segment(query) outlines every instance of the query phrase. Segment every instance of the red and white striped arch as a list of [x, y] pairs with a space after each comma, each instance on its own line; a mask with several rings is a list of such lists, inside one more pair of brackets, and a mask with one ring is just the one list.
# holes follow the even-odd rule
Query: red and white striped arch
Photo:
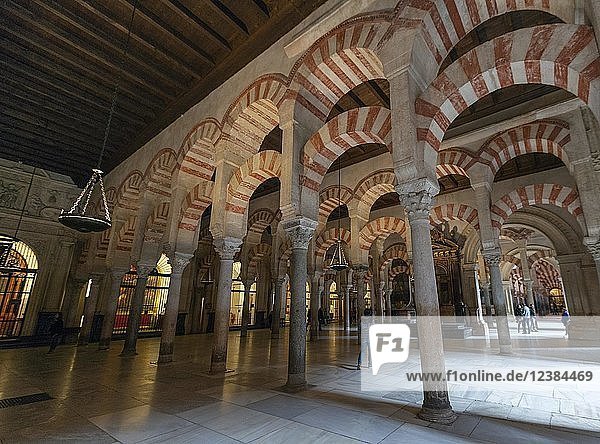
[[263, 232], [275, 219], [275, 215], [270, 209], [262, 208], [253, 212], [248, 218], [247, 226], [248, 228], [247, 236], [245, 242], [250, 245], [260, 244]]
[[134, 239], [137, 219], [137, 216], [134, 214], [128, 218], [125, 224], [121, 228], [119, 232], [117, 241], [116, 250], [126, 252], [130, 252], [132, 248]]
[[245, 214], [248, 203], [253, 193], [260, 184], [271, 178], [280, 177], [281, 173], [281, 154], [272, 150], [267, 150], [255, 154], [242, 164], [234, 173], [228, 185], [228, 193], [226, 205], [226, 212], [238, 214]]
[[170, 206], [170, 202], [162, 202], [155, 206], [148, 219], [146, 226], [144, 241], [146, 242], [157, 243], [161, 242], [164, 236], [169, 215]]
[[[436, 64], [430, 67], [431, 71], [425, 74], [427, 78], [434, 78], [439, 68], [454, 46], [470, 32], [484, 22], [494, 17], [510, 12], [520, 10], [535, 10], [548, 12], [568, 22], [572, 19], [574, 13], [572, 3], [558, 0], [420, 0], [411, 0], [403, 16], [422, 16], [422, 24], [419, 35], [423, 43], [415, 48], [421, 50], [428, 49]], [[421, 52], [418, 57], [424, 57]], [[425, 11], [426, 12], [416, 11], [414, 9]]]
[[396, 243], [387, 248], [383, 253], [380, 260], [380, 269], [382, 269], [395, 259], [401, 259], [408, 262], [408, 253], [405, 244]]
[[238, 153], [246, 158], [258, 152], [265, 136], [279, 124], [279, 116], [278, 107], [286, 90], [285, 77], [278, 74], [270, 74], [261, 77], [246, 88], [230, 106], [223, 120], [223, 137], [229, 140], [237, 150]]
[[518, 84], [544, 84], [559, 87], [572, 93], [588, 104], [595, 115], [600, 117], [600, 62], [592, 28], [587, 26], [556, 24], [523, 29], [496, 38], [473, 49], [451, 65], [435, 79], [414, 105], [418, 119], [417, 137], [419, 142], [437, 151], [448, 128], [458, 115], [480, 99], [496, 90]]
[[528, 261], [530, 266], [533, 266], [537, 261], [550, 258], [554, 258], [556, 255], [553, 251], [549, 250], [540, 250], [528, 257]]
[[543, 120], [520, 126], [500, 133], [485, 143], [480, 151], [480, 156], [483, 162], [489, 165], [494, 175], [504, 164], [518, 156], [530, 153], [544, 153], [551, 154], [560, 159], [568, 166], [569, 164], [564, 148], [570, 140], [569, 126], [566, 122], [558, 120]]
[[583, 212], [578, 193], [575, 189], [559, 184], [535, 184], [520, 187], [502, 197], [494, 203], [491, 209], [492, 226], [500, 232], [502, 226], [512, 213], [520, 209], [535, 205], [553, 205], [565, 209], [578, 220], [585, 233], [585, 223], [583, 217]]
[[318, 40], [303, 56], [296, 64], [290, 73], [291, 81], [288, 97], [294, 100], [297, 105], [324, 123], [337, 101], [355, 87], [370, 80], [385, 78], [382, 64], [375, 52], [389, 27], [389, 18], [375, 15], [371, 17], [356, 18], [339, 26]]
[[479, 161], [470, 152], [456, 148], [451, 148], [449, 149], [443, 150], [438, 153], [438, 164], [436, 168], [436, 175], [438, 179], [444, 176], [455, 174], [469, 177], [469, 169]]
[[353, 109], [339, 115], [328, 122], [311, 137], [305, 145], [302, 160], [304, 167], [303, 185], [313, 190], [318, 190], [327, 171], [336, 159], [350, 148], [369, 143], [375, 143], [389, 145], [391, 128], [390, 111], [384, 107], [374, 106]]
[[562, 287], [560, 280], [560, 274], [558, 270], [552, 264], [545, 260], [541, 259], [534, 264], [533, 269], [535, 276], [538, 282], [548, 291], [555, 289], [561, 289]]
[[396, 277], [401, 274], [405, 274], [409, 273], [410, 269], [411, 268], [407, 265], [400, 265], [390, 269], [389, 273], [389, 279], [392, 280]]
[[450, 203], [448, 204], [443, 204], [435, 206], [430, 212], [430, 222], [434, 225], [438, 225], [446, 221], [450, 221], [459, 220], [467, 223], [477, 230], [479, 230], [478, 214], [477, 210], [465, 204], [459, 203]]
[[322, 191], [319, 196], [320, 203], [319, 208], [319, 223], [326, 223], [327, 219], [333, 210], [337, 208], [340, 202], [344, 205], [348, 205], [353, 197], [353, 193], [351, 189], [342, 185], [340, 188], [336, 185], [327, 188]]
[[136, 170], [131, 172], [123, 181], [118, 188], [116, 192], [116, 206], [124, 209], [136, 211], [139, 207], [140, 190], [143, 182], [143, 177], [142, 173]]
[[325, 230], [316, 238], [315, 243], [315, 256], [321, 260], [324, 260], [326, 252], [330, 249], [329, 248], [337, 242], [338, 238], [347, 245], [350, 245], [351, 235], [350, 231], [344, 228], [330, 228], [332, 229]]
[[216, 119], [210, 118], [201, 122], [190, 131], [184, 140], [179, 150], [177, 157], [181, 179], [185, 181], [196, 181], [199, 179], [210, 181], [215, 168], [214, 161], [215, 145], [221, 134], [220, 124]]
[[256, 276], [258, 269], [258, 265], [263, 259], [265, 257], [269, 255], [271, 251], [271, 245], [264, 243], [260, 243], [252, 247], [248, 255], [249, 266], [248, 264], [248, 272], [249, 276]]
[[146, 191], [160, 196], [169, 197], [171, 196], [171, 189], [173, 182], [173, 177], [177, 164], [177, 157], [175, 152], [171, 148], [166, 148], [157, 153], [149, 165], [144, 175], [144, 179], [146, 186]]
[[387, 169], [374, 172], [364, 179], [355, 187], [354, 196], [359, 201], [358, 208], [359, 214], [368, 217], [371, 207], [379, 197], [388, 193], [395, 192], [395, 187], [397, 183], [396, 175], [392, 169]]
[[359, 244], [361, 249], [366, 251], [370, 250], [372, 243], [381, 235], [385, 234], [398, 233], [402, 235], [406, 232], [406, 226], [404, 220], [396, 217], [384, 216], [369, 222], [362, 228], [359, 234]]
[[179, 223], [179, 229], [184, 231], [195, 232], [201, 219], [203, 212], [212, 204], [213, 182], [203, 181], [193, 187], [186, 196], [182, 205], [181, 212], [181, 219]]

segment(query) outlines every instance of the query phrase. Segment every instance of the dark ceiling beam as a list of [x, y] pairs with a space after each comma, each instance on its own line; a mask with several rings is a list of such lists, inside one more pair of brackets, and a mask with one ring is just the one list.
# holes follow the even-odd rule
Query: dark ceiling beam
[[211, 10], [218, 13], [221, 17], [226, 19], [230, 24], [234, 25], [237, 29], [241, 30], [244, 34], [248, 35], [250, 34], [246, 24], [229, 9], [218, 0], [206, 0], [204, 3], [209, 6]]
[[[105, 70], [104, 80], [113, 83], [116, 75], [122, 76], [120, 83], [121, 89], [129, 91], [133, 96], [141, 92], [131, 89], [131, 85], [126, 83], [124, 77], [134, 84], [146, 89], [167, 101], [172, 100], [176, 94], [167, 91], [158, 84], [152, 84], [145, 79], [119, 67], [98, 55], [101, 49], [97, 47], [90, 51], [85, 47], [85, 43], [80, 41], [73, 35], [67, 37], [44, 25], [41, 21], [30, 17], [21, 11], [13, 8], [8, 10], [13, 22], [22, 33], [17, 34], [15, 29], [5, 29], [8, 31], [49, 52], [62, 59], [67, 60], [82, 70], [90, 70], [90, 62], [81, 55], [89, 58], [99, 65], [98, 68]], [[15, 21], [13, 17], [17, 17], [21, 20], [21, 24]], [[22, 24], [28, 24], [29, 30]], [[0, 3], [0, 8], [7, 6]], [[66, 51], [65, 44], [71, 51]], [[39, 37], [33, 37], [35, 32]], [[39, 35], [40, 31], [46, 35]], [[9, 26], [6, 22], [5, 26]]]
[[[3, 30], [0, 27], [0, 41], [4, 51], [12, 54], [10, 64], [13, 65], [21, 65], [26, 71], [36, 68], [44, 73], [42, 78], [47, 78], [53, 85], [58, 78], [61, 84], [65, 86], [67, 91], [87, 90], [92, 93], [92, 100], [99, 100], [98, 96], [102, 97], [108, 102], [106, 108], [107, 114], [112, 96], [112, 90], [107, 87], [108, 85], [99, 84], [93, 78], [84, 76], [74, 71], [66, 71], [64, 65], [58, 63], [42, 53], [35, 52], [22, 45], [7, 38], [2, 35]], [[130, 113], [143, 120], [154, 117], [154, 110], [134, 102], [130, 99], [128, 95], [121, 94], [117, 100], [117, 104], [124, 108], [126, 113]], [[127, 117], [127, 114], [120, 113], [122, 117]], [[23, 60], [23, 55], [27, 55], [27, 59]]]
[[[93, 96], [89, 95], [84, 91], [74, 92], [72, 87], [66, 90], [58, 79], [54, 79], [54, 83], [47, 82], [48, 76], [32, 68], [25, 72], [19, 69], [14, 62], [10, 65], [0, 59], [0, 66], [7, 77], [11, 76], [12, 80], [28, 90], [33, 95], [42, 95], [48, 97], [56, 98], [63, 97], [66, 101], [64, 102], [66, 107], [73, 110], [76, 116], [83, 116], [89, 113], [93, 115], [100, 121], [106, 121], [110, 104], [98, 98], [94, 100]], [[144, 121], [128, 113], [127, 116], [121, 116], [122, 120], [127, 122], [130, 127], [139, 126], [144, 125]]]
[[[148, 41], [136, 34], [135, 28], [131, 30], [131, 39], [143, 47], [150, 52], [156, 54], [176, 67], [176, 68], [197, 79], [202, 77], [196, 70], [184, 62], [174, 57], [172, 53], [161, 48], [159, 41], [153, 42]], [[124, 38], [128, 32], [127, 28], [109, 16], [105, 7], [101, 4], [90, 5], [83, 0], [72, 0], [82, 8], [88, 11], [109, 24], [120, 32]]]
[[167, 0], [165, 5], [187, 21], [194, 23], [201, 32], [206, 36], [218, 44], [224, 49], [229, 52], [232, 50], [231, 46], [227, 40], [206, 23], [203, 21], [193, 12], [178, 0]]
[[[81, 18], [54, 1], [52, 6], [41, 0], [32, 0], [39, 9], [42, 9], [52, 16], [56, 17], [68, 26], [77, 30], [102, 46], [109, 48], [114, 52], [113, 56], [120, 59], [124, 57], [125, 37], [120, 45], [114, 40], [114, 36], [110, 36], [89, 22], [85, 23], [81, 23]], [[130, 48], [126, 57], [127, 62], [135, 62], [137, 67], [149, 72], [154, 76], [159, 78], [171, 85], [171, 88], [178, 89], [184, 88], [188, 81], [176, 71], [167, 70], [157, 64], [149, 63], [143, 58], [139, 56], [138, 52]], [[100, 50], [100, 52], [104, 58], [109, 58], [108, 55]], [[67, 28], [67, 32], [72, 35], [71, 31]]]
[[[104, 128], [98, 126], [92, 128], [83, 124], [81, 121], [77, 121], [73, 118], [60, 118], [54, 111], [44, 112], [38, 107], [32, 106], [23, 99], [19, 104], [12, 103], [5, 97], [0, 97], [0, 103], [4, 109], [6, 114], [25, 123], [45, 129], [51, 130], [59, 136], [64, 133], [65, 140], [72, 137], [80, 142], [84, 142], [87, 144], [93, 143], [97, 146], [100, 145], [104, 137]], [[120, 139], [120, 142], [124, 142], [124, 135], [111, 131], [110, 137], [113, 142]]]
[[253, 0], [253, 2], [260, 10], [264, 15], [266, 18], [270, 17], [270, 12], [268, 6], [261, 0]]
[[[4, 102], [5, 106], [12, 106], [16, 109], [20, 109], [34, 116], [40, 114], [45, 118], [52, 120], [53, 122], [64, 126], [71, 131], [82, 134], [87, 134], [93, 132], [101, 133], [106, 124], [106, 115], [101, 119], [94, 119], [94, 115], [87, 112], [80, 108], [75, 108], [60, 101], [56, 95], [49, 95], [33, 89], [21, 78], [18, 82], [8, 78], [4, 78], [0, 83], [8, 94], [4, 96], [0, 96], [0, 102]], [[111, 132], [124, 138], [130, 136], [133, 128], [112, 127]]]
[[[137, 2], [137, 11], [149, 22], [162, 31], [170, 35], [188, 48], [207, 64], [214, 66], [215, 62], [212, 57], [199, 46], [184, 35], [146, 7], [143, 2]], [[132, 0], [118, 0], [119, 2], [127, 5], [132, 9]]]

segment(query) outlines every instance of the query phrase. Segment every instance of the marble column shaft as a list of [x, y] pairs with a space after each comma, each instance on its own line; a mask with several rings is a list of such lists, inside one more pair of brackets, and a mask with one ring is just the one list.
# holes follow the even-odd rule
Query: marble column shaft
[[94, 274], [90, 277], [92, 281], [89, 294], [85, 302], [83, 323], [79, 334], [78, 345], [87, 345], [89, 341], [91, 333], [93, 322], [100, 291], [100, 285], [103, 275], [99, 274]]
[[244, 297], [242, 307], [242, 314], [241, 325], [240, 336], [244, 337], [248, 335], [247, 334], [248, 326], [250, 322], [250, 291], [251, 287], [255, 280], [246, 280], [244, 283]]
[[168, 259], [172, 268], [166, 305], [162, 323], [161, 341], [159, 350], [158, 363], [172, 362], [173, 358], [174, 340], [176, 331], [180, 300], [183, 273], [193, 256], [192, 254], [188, 254], [176, 252]]
[[282, 303], [283, 295], [282, 296], [284, 279], [280, 277], [274, 280], [274, 300], [272, 313], [271, 318], [271, 339], [278, 339], [280, 334], [280, 320], [282, 307]]
[[317, 341], [319, 337], [319, 325], [318, 312], [320, 304], [320, 283], [321, 273], [316, 272], [312, 275], [311, 282], [311, 295], [310, 304], [311, 314], [310, 337], [310, 341]]
[[216, 301], [215, 306], [215, 315], [213, 339], [210, 373], [222, 373], [226, 371], [226, 366], [229, 326], [231, 299], [231, 293], [233, 262], [234, 256], [239, 250], [241, 243], [241, 239], [228, 238], [223, 239], [214, 239], [215, 249], [220, 257], [220, 262]]
[[121, 356], [129, 356], [137, 354], [136, 349], [138, 335], [145, 295], [146, 286], [149, 274], [150, 274], [154, 267], [148, 264], [137, 265], [137, 279], [130, 307], [126, 331], [124, 346]]
[[122, 280], [123, 276], [127, 273], [128, 269], [111, 269], [111, 282], [110, 291], [105, 310], [105, 312], [99, 344], [99, 350], [109, 350], [114, 327], [116, 313]]
[[351, 285], [346, 285], [344, 289], [344, 314], [345, 312], [344, 320], [344, 327], [346, 331], [350, 331], [351, 327], [351, 311], [350, 298], [352, 287]]
[[506, 301], [503, 289], [502, 278], [500, 267], [501, 255], [500, 248], [490, 250], [484, 250], [483, 255], [485, 262], [489, 269], [490, 275], [490, 280], [492, 295], [494, 302], [500, 354], [512, 354], [512, 348], [507, 314]]

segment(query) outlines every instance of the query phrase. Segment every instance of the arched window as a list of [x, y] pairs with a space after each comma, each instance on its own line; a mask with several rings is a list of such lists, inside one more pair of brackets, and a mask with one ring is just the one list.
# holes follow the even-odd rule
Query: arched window
[[[159, 332], [163, 329], [161, 323], [164, 315], [168, 295], [168, 291], [170, 280], [171, 266], [166, 255], [162, 254], [157, 263], [156, 267], [149, 275], [146, 286], [139, 331], [148, 332]], [[130, 270], [122, 279], [116, 313], [113, 334], [123, 334], [126, 330], [131, 307], [131, 303], [137, 282], [137, 270], [133, 265]]]
[[9, 254], [6, 263], [9, 267], [0, 270], [0, 338], [15, 337], [20, 335], [29, 298], [34, 285], [38, 267], [37, 257], [31, 248], [25, 243], [20, 241], [12, 242], [12, 238], [0, 234], [0, 255]]
[[329, 313], [332, 319], [339, 319], [339, 294], [336, 281], [332, 281], [330, 285], [329, 292], [329, 302], [328, 307]]
[[[245, 287], [240, 277], [241, 271], [241, 262], [235, 262], [234, 261], [232, 271], [231, 301], [230, 310], [230, 326], [241, 326], [243, 306]], [[253, 325], [255, 321], [256, 287], [256, 282], [253, 282], [250, 288], [250, 319], [249, 324]]]

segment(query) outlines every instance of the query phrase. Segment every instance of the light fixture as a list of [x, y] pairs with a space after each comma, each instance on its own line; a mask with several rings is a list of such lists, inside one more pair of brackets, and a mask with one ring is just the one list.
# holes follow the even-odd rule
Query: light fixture
[[18, 242], [18, 235], [30, 193], [37, 168], [34, 166], [31, 176], [25, 198], [19, 217], [13, 238], [5, 237], [0, 238], [0, 273], [11, 273], [19, 271], [21, 268], [18, 256], [12, 256], [10, 252], [14, 249], [14, 245]]
[[[338, 271], [342, 271], [348, 268], [348, 263], [345, 256], [342, 245], [341, 238], [341, 214], [338, 214], [338, 222], [337, 239], [335, 248], [328, 268]], [[338, 212], [342, 211], [341, 210], [341, 168], [340, 159], [338, 156]]]
[[[84, 233], [105, 231], [111, 227], [111, 219], [103, 183], [101, 165], [108, 138], [109, 132], [118, 94], [120, 77], [118, 75], [115, 81], [112, 99], [105, 129], [103, 142], [98, 161], [97, 167], [92, 170], [92, 174], [89, 180], [69, 211], [62, 210], [58, 218], [59, 222], [68, 227]], [[100, 186], [101, 200], [102, 207], [98, 212], [97, 216], [86, 214], [88, 209], [90, 199], [96, 186]], [[133, 5], [128, 31], [122, 58], [119, 65], [119, 72], [123, 70], [125, 59], [128, 52], [132, 27], [137, 5], [137, 0], [136, 0]]]

